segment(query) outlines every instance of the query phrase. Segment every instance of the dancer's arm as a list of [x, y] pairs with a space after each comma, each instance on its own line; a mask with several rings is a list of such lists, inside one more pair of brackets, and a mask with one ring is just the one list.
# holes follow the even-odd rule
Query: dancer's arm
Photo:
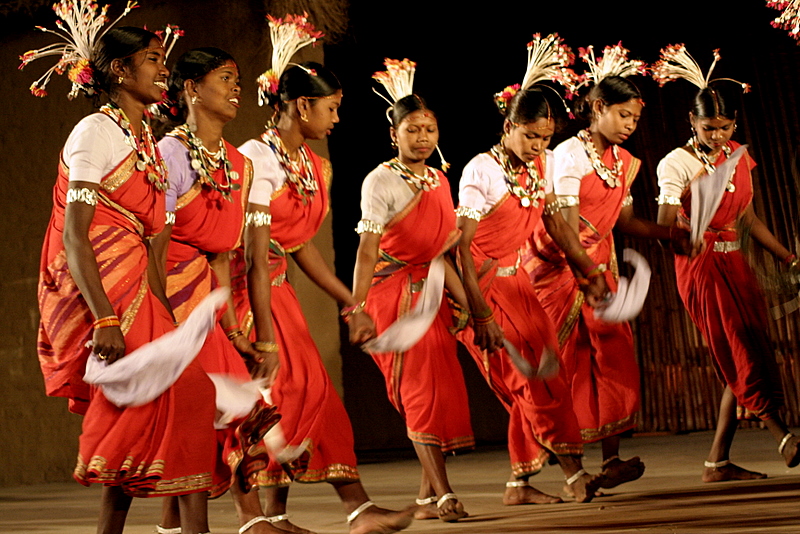
[[[271, 270], [269, 265], [270, 225], [266, 224], [258, 226], [253, 225], [245, 227], [245, 256], [247, 268], [247, 274], [248, 294], [258, 340], [262, 342], [275, 342], [271, 309]], [[265, 352], [257, 351], [256, 366], [250, 369], [253, 378], [267, 378], [268, 384], [272, 382], [277, 374], [279, 366], [278, 352]], [[269, 215], [270, 211], [268, 206], [250, 203], [248, 207], [248, 213], [260, 212]]]
[[[352, 297], [357, 304], [366, 301], [372, 280], [373, 271], [378, 259], [380, 239], [380, 234], [369, 232], [361, 233], [354, 272]], [[349, 316], [348, 322], [350, 334], [350, 343], [355, 344], [361, 344], [375, 337], [376, 333], [373, 325], [359, 317], [362, 313], [356, 313]]]
[[[93, 315], [97, 319], [116, 315], [102, 284], [95, 254], [88, 236], [89, 229], [95, 212], [95, 206], [84, 202], [71, 202], [66, 204], [63, 239], [67, 262], [70, 273]], [[93, 352], [103, 356], [110, 364], [125, 355], [125, 343], [123, 334], [119, 325], [95, 329], [93, 335]], [[88, 189], [96, 192], [100, 187], [96, 183], [80, 181], [71, 181], [69, 185], [70, 189]]]
[[751, 236], [780, 260], [785, 262], [792, 257], [792, 253], [782, 245], [761, 220], [756, 215], [751, 204], [746, 209], [741, 217], [744, 224], [749, 227]]
[[499, 350], [503, 345], [504, 334], [501, 328], [493, 320], [486, 324], [476, 324], [473, 318], [478, 317], [483, 318], [491, 315], [491, 309], [486, 302], [480, 288], [475, 264], [470, 249], [471, 244], [478, 227], [478, 221], [462, 216], [458, 218], [458, 227], [463, 231], [458, 246], [458, 252], [461, 263], [463, 284], [473, 319], [474, 343], [484, 350], [491, 351]]

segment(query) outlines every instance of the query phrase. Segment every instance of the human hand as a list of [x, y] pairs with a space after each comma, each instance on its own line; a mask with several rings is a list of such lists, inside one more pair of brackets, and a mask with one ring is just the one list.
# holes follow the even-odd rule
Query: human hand
[[497, 323], [493, 320], [486, 324], [477, 324], [473, 321], [474, 339], [474, 343], [484, 350], [490, 352], [494, 352], [503, 348], [504, 333]]
[[280, 367], [279, 355], [277, 351], [273, 352], [261, 352], [254, 349], [255, 353], [251, 358], [245, 358], [245, 362], [253, 379], [265, 379], [263, 387], [271, 387], [276, 377]]
[[377, 336], [376, 328], [372, 319], [366, 312], [360, 312], [347, 316], [347, 320], [349, 331], [349, 338], [352, 345], [361, 345]]
[[92, 351], [99, 359], [111, 364], [124, 356], [126, 347], [124, 337], [119, 326], [107, 326], [109, 327], [97, 328], [93, 331], [92, 347]]
[[599, 275], [601, 276], [594, 276], [584, 290], [586, 303], [595, 308], [602, 306], [607, 300], [610, 294], [610, 291], [606, 282], [605, 276]]

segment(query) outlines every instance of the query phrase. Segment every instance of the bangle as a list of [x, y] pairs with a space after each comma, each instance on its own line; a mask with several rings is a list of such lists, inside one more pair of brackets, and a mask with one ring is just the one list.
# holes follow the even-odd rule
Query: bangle
[[230, 341], [232, 341], [236, 338], [244, 335], [242, 331], [238, 328], [225, 333], [227, 337]]
[[492, 312], [490, 311], [489, 315], [485, 317], [479, 317], [473, 316], [473, 324], [483, 326], [488, 324], [494, 321], [494, 317]]
[[236, 323], [232, 325], [227, 327], [223, 327], [223, 331], [227, 334], [227, 333], [232, 332], [239, 329], [240, 327], [238, 323]]
[[112, 315], [104, 317], [98, 319], [93, 322], [93, 329], [97, 329], [109, 327], [120, 327], [120, 322], [119, 318], [115, 315]]
[[791, 266], [793, 262], [797, 260], [797, 258], [795, 254], [790, 254], [790, 255], [783, 259], [783, 263], [787, 265]]
[[262, 352], [271, 353], [275, 353], [279, 351], [279, 347], [277, 343], [273, 341], [257, 341], [253, 343], [253, 346], [257, 351]]
[[606, 265], [601, 263], [602, 264], [596, 264], [587, 272], [585, 274], [586, 279], [591, 280], [597, 277], [602, 275], [607, 269]]
[[487, 307], [482, 310], [483, 311], [473, 313], [472, 315], [473, 319], [484, 319], [490, 317], [492, 317], [493, 313], [491, 309], [492, 308]]
[[361, 301], [361, 302], [353, 306], [346, 307], [341, 310], [340, 315], [344, 317], [351, 316], [363, 312], [367, 301]]

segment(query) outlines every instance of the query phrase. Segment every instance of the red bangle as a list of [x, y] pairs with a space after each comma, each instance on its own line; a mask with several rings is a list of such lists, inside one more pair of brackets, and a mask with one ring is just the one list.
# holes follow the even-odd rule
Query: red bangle
[[789, 265], [798, 258], [796, 256], [795, 254], [790, 254], [790, 255], [783, 259], [783, 263], [787, 265]]
[[240, 329], [240, 327], [238, 324], [234, 324], [234, 325], [227, 327], [223, 327], [223, 331], [227, 334]]
[[120, 322], [119, 318], [115, 315], [112, 315], [104, 317], [98, 319], [93, 322], [93, 329], [97, 329], [109, 327], [120, 327]]

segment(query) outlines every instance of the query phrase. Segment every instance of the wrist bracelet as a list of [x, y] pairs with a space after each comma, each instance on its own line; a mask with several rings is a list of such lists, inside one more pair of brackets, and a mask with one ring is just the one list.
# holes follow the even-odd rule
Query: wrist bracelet
[[93, 329], [97, 329], [109, 327], [120, 327], [120, 322], [119, 318], [115, 315], [112, 315], [104, 317], [98, 319], [93, 322]]
[[595, 264], [585, 275], [586, 279], [591, 280], [597, 277], [602, 275], [607, 269], [606, 265], [601, 263], [602, 264]]
[[238, 328], [231, 331], [227, 332], [226, 333], [227, 338], [231, 341], [232, 341], [236, 338], [244, 335], [242, 331]]
[[240, 327], [238, 323], [236, 323], [232, 325], [227, 327], [223, 327], [223, 330], [226, 334], [240, 329]]
[[487, 307], [480, 311], [472, 314], [473, 319], [484, 319], [488, 317], [492, 317], [493, 313], [491, 309], [487, 305]]
[[273, 341], [257, 341], [253, 343], [253, 346], [257, 351], [262, 352], [271, 353], [275, 353], [279, 351], [279, 347], [277, 343]]
[[790, 254], [790, 255], [783, 259], [783, 263], [787, 265], [792, 265], [793, 262], [797, 260], [797, 256], [794, 254]]
[[494, 317], [492, 313], [491, 313], [486, 317], [477, 317], [473, 316], [473, 324], [476, 325], [484, 326], [494, 321]]
[[341, 310], [340, 315], [344, 317], [351, 316], [363, 312], [367, 301], [361, 301], [361, 302], [353, 306], [346, 307]]

